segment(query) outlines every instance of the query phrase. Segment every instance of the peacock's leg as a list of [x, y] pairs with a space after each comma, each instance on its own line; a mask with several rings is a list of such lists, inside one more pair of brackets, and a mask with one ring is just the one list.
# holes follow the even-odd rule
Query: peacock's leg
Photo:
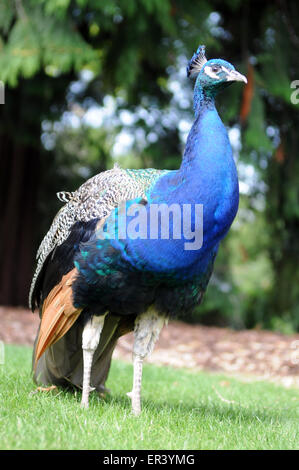
[[139, 415], [141, 411], [141, 393], [142, 371], [143, 361], [152, 351], [166, 320], [166, 317], [158, 315], [152, 308], [145, 313], [138, 316], [135, 321], [133, 355], [133, 365], [134, 369], [133, 380], [133, 386], [132, 391], [127, 394], [131, 399], [132, 403], [132, 411], [135, 416]]
[[88, 402], [90, 390], [94, 390], [90, 387], [90, 382], [91, 370], [93, 358], [94, 353], [99, 343], [100, 337], [103, 327], [106, 314], [101, 316], [94, 316], [88, 321], [83, 330], [82, 338], [83, 360], [83, 387], [81, 405], [82, 408], [88, 408], [89, 403]]

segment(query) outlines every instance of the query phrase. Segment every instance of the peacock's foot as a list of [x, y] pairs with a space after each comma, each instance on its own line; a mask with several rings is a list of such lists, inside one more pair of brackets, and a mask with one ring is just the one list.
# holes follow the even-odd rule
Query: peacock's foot
[[53, 385], [52, 386], [46, 387], [37, 387], [36, 391], [39, 392], [47, 392], [52, 391], [57, 389], [57, 386]]
[[82, 409], [87, 409], [89, 408], [89, 404], [88, 399], [86, 400], [87, 399], [83, 400], [82, 398], [80, 406]]
[[40, 392], [46, 393], [44, 392], [50, 392], [55, 390], [56, 391], [58, 390], [57, 386], [53, 385], [52, 386], [44, 387], [40, 386], [35, 389], [34, 391], [30, 392], [30, 395], [33, 395]]

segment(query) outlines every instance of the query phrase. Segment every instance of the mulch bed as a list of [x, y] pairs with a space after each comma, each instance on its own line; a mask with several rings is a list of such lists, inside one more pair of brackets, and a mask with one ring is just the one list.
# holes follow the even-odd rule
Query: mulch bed
[[[227, 328], [209, 327], [198, 325], [191, 325], [176, 321], [172, 321], [163, 330], [154, 351], [147, 361], [155, 364], [189, 368], [193, 370], [206, 370], [225, 373], [227, 375], [237, 376], [243, 380], [254, 380], [261, 379], [279, 383], [287, 387], [294, 386], [299, 387], [299, 334], [289, 336], [273, 332], [258, 330], [251, 330], [235, 331]], [[38, 314], [33, 314], [28, 310], [22, 308], [0, 307], [0, 339], [6, 343], [20, 344], [32, 346], [34, 341], [39, 322]], [[131, 361], [133, 336], [131, 333], [120, 339], [114, 353], [115, 358]]]

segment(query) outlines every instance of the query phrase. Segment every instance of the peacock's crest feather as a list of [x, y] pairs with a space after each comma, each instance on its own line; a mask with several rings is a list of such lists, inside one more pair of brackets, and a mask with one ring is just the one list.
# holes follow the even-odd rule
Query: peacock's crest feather
[[197, 50], [193, 55], [191, 59], [188, 63], [186, 71], [187, 71], [187, 77], [192, 77], [197, 76], [207, 61], [207, 59], [205, 56], [205, 47], [204, 45], [200, 45]]

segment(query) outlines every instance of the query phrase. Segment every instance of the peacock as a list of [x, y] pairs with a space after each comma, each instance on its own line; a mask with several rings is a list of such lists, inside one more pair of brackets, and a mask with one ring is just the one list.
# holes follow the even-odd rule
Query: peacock
[[100, 393], [104, 390], [112, 353], [118, 337], [134, 329], [133, 360], [133, 385], [130, 393], [133, 414], [139, 415], [141, 411], [141, 389], [143, 361], [152, 351], [162, 329], [169, 318], [192, 311], [201, 301], [209, 281], [220, 242], [227, 233], [237, 213], [239, 200], [239, 189], [237, 173], [227, 132], [216, 110], [215, 99], [218, 93], [232, 83], [238, 81], [247, 82], [246, 77], [236, 71], [233, 65], [222, 59], [206, 59], [205, 46], [200, 45], [187, 66], [187, 77], [196, 77], [194, 92], [194, 122], [188, 136], [180, 168], [175, 170], [141, 169], [122, 169], [118, 165], [91, 178], [73, 193], [61, 192], [56, 195], [65, 203], [56, 216], [37, 253], [37, 265], [30, 288], [29, 302], [32, 309], [39, 308], [41, 320], [35, 343], [33, 358], [34, 379], [38, 383], [76, 386], [82, 388], [81, 407], [88, 407], [90, 391], [96, 388]]

